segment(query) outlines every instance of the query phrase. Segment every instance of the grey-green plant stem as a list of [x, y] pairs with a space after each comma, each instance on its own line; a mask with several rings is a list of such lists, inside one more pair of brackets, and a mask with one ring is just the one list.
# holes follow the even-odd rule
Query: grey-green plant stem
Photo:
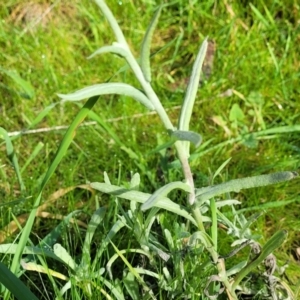
[[[139, 81], [143, 89], [147, 96], [154, 106], [158, 114], [166, 129], [169, 130], [174, 131], [175, 129], [167, 114], [158, 97], [153, 89], [151, 85], [146, 79], [139, 65], [130, 50], [126, 58], [128, 63], [132, 69], [136, 77]], [[188, 157], [185, 150], [182, 142], [178, 140], [175, 144], [179, 159], [181, 163], [184, 175], [187, 182], [191, 188], [191, 192], [189, 195], [189, 204], [193, 205], [195, 201], [194, 182], [190, 166], [188, 161]]]

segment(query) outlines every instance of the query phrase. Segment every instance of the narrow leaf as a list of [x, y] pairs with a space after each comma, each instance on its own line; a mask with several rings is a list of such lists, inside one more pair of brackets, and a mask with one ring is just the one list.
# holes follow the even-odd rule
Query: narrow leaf
[[[32, 255], [36, 256], [39, 255], [43, 257], [48, 257], [53, 259], [56, 260], [61, 263], [62, 262], [61, 258], [60, 258], [53, 253], [52, 249], [49, 250], [34, 246], [25, 246], [23, 254], [26, 255], [24, 254]], [[0, 244], [0, 253], [5, 254], [15, 254], [18, 250], [18, 244]]]
[[231, 159], [231, 157], [228, 159], [223, 163], [222, 164], [217, 170], [214, 174], [213, 177], [214, 180], [221, 172], [230, 161]]
[[179, 120], [179, 127], [178, 125], [179, 130], [188, 130], [194, 104], [199, 84], [201, 71], [202, 67], [205, 57], [207, 49], [208, 44], [207, 39], [205, 39], [201, 46], [194, 64], [190, 80], [187, 89], [184, 101], [182, 107]]
[[116, 43], [112, 43], [114, 44], [108, 46], [104, 46], [100, 48], [93, 53], [87, 58], [90, 59], [98, 55], [105, 53], [111, 53], [116, 54], [122, 57], [126, 57], [128, 53], [128, 51], [124, 46], [120, 44], [115, 42]]
[[255, 206], [251, 206], [251, 207], [238, 210], [237, 209], [237, 214], [239, 214], [248, 211], [257, 210], [262, 211], [273, 208], [276, 208], [288, 205], [295, 202], [299, 202], [300, 200], [300, 199], [294, 198], [295, 199], [285, 201], [279, 200], [281, 201], [272, 202], [268, 202]]
[[173, 137], [177, 140], [186, 141], [188, 141], [194, 144], [196, 148], [199, 147], [202, 141], [202, 136], [196, 132], [179, 130], [175, 130], [170, 133], [172, 137]]
[[103, 14], [106, 18], [109, 23], [109, 24], [113, 31], [118, 42], [123, 45], [127, 46], [127, 43], [124, 36], [122, 31], [118, 24], [118, 23], [114, 16], [112, 12], [107, 5], [105, 1], [101, 0], [95, 0], [95, 2], [100, 8]]
[[[194, 63], [192, 72], [189, 83], [187, 87], [186, 93], [183, 104], [181, 110], [178, 125], [178, 129], [188, 131], [189, 129], [189, 125], [198, 88], [199, 84], [201, 71], [202, 67], [205, 57], [208, 45], [207, 39], [205, 39], [201, 46], [196, 59], [195, 63]], [[187, 155], [189, 152], [189, 144], [186, 144]]]
[[138, 190], [139, 189], [140, 181], [140, 174], [138, 173], [136, 173], [132, 176], [130, 184], [130, 189], [134, 190]]
[[172, 146], [176, 141], [175, 137], [174, 139], [171, 140], [163, 144], [159, 145], [154, 149], [149, 152], [148, 154], [153, 154], [159, 152]]
[[241, 281], [246, 276], [255, 268], [266, 259], [268, 255], [269, 255], [276, 249], [282, 245], [286, 238], [288, 234], [286, 230], [283, 230], [276, 232], [267, 242], [263, 247], [260, 253], [257, 258], [253, 260], [237, 274], [234, 280], [234, 282], [232, 286], [233, 290], [236, 288]]
[[34, 158], [37, 156], [44, 146], [45, 145], [41, 142], [39, 142], [34, 149], [27, 160], [26, 161], [21, 170], [21, 173], [25, 172], [24, 171]]
[[88, 269], [90, 265], [91, 257], [91, 245], [92, 239], [96, 230], [98, 226], [102, 221], [104, 217], [107, 208], [101, 207], [100, 208], [96, 210], [93, 214], [88, 226], [86, 234], [84, 243], [82, 249], [83, 254], [82, 255], [81, 266], [82, 266]]
[[24, 191], [25, 189], [25, 185], [24, 185], [20, 170], [18, 161], [13, 145], [9, 136], [7, 132], [4, 128], [0, 127], [0, 138], [2, 138], [5, 140], [6, 144], [6, 149], [7, 155], [13, 166], [19, 183], [21, 191]]
[[160, 197], [165, 196], [170, 192], [175, 189], [181, 189], [189, 193], [191, 192], [191, 189], [189, 185], [180, 181], [176, 181], [178, 182], [172, 182], [164, 186], [159, 189], [153, 194], [152, 194], [146, 202], [141, 206], [141, 210], [145, 211], [146, 210], [154, 206], [159, 201]]
[[67, 265], [74, 271], [77, 266], [75, 262], [71, 256], [67, 251], [62, 245], [57, 243], [58, 244], [55, 244], [53, 248], [54, 252], [55, 255], [61, 258], [63, 262]]
[[[101, 288], [101, 292], [104, 294], [105, 298], [106, 299], [110, 300], [114, 299], [119, 300], [125, 300], [125, 298], [123, 292], [116, 283], [117, 282], [112, 282], [111, 284], [111, 281], [107, 280], [101, 276], [99, 276], [98, 275], [97, 280], [100, 280], [110, 291], [115, 297], [115, 298], [110, 297], [110, 296], [105, 290]], [[100, 297], [101, 300], [104, 297]]]
[[215, 196], [233, 191], [238, 193], [242, 189], [246, 189], [274, 184], [294, 179], [299, 175], [295, 172], [291, 172], [287, 171], [285, 172], [280, 172], [264, 175], [249, 177], [233, 180], [217, 185], [213, 186], [212, 185], [210, 189], [206, 189], [204, 193], [200, 189], [200, 193], [196, 191], [197, 205], [201, 205], [204, 201], [209, 199]]
[[151, 110], [154, 110], [154, 106], [147, 97], [146, 95], [137, 89], [130, 85], [122, 83], [105, 83], [101, 84], [98, 84], [87, 87], [70, 94], [57, 94], [60, 98], [66, 101], [77, 101], [81, 100], [95, 96], [111, 94], [116, 94], [128, 96], [133, 98], [137, 101], [141, 103]]
[[213, 246], [213, 242], [210, 236], [206, 233], [201, 231], [196, 231], [198, 232], [193, 233], [189, 240], [189, 245], [191, 246], [195, 246], [197, 240], [200, 240], [205, 247], [206, 248], [212, 247]]
[[137, 300], [141, 299], [142, 295], [141, 296], [139, 289], [140, 291], [139, 286], [135, 279], [134, 275], [132, 273], [128, 272], [126, 276], [122, 278], [124, 279], [122, 280], [125, 287], [131, 298], [131, 299], [136, 300]]
[[[284, 126], [272, 128], [255, 132], [253, 132], [243, 135], [239, 135], [238, 137], [230, 139], [224, 142], [222, 142], [216, 145], [210, 145], [210, 147], [205, 150], [204, 151], [205, 147], [204, 148], [205, 142], [201, 147], [201, 151], [197, 151], [197, 152], [192, 154], [189, 159], [190, 162], [197, 163], [197, 159], [198, 159], [208, 153], [224, 147], [227, 145], [231, 145], [236, 143], [240, 143], [250, 138], [262, 139], [266, 137], [270, 138], [269, 139], [278, 137], [277, 134], [289, 133], [290, 132], [292, 133], [300, 131], [300, 125], [293, 125], [291, 126]], [[170, 164], [171, 167], [176, 168], [180, 167], [180, 164], [179, 160], [176, 160], [171, 163]], [[208, 146], [213, 140], [213, 139], [209, 141]], [[272, 135], [274, 136], [269, 136]]]
[[227, 269], [226, 274], [228, 277], [233, 275], [237, 273], [243, 268], [246, 266], [247, 262], [246, 260], [244, 261], [243, 261], [234, 266], [228, 270]]
[[153, 295], [153, 293], [146, 284], [144, 280], [136, 271], [133, 267], [125, 257], [119, 249], [115, 246], [113, 242], [111, 242], [111, 244], [116, 252], [120, 257], [126, 265], [131, 273], [132, 273], [137, 280], [143, 288], [149, 295], [152, 299], [156, 299]]
[[56, 242], [57, 244], [58, 239], [60, 239], [64, 231], [70, 224], [75, 215], [81, 212], [80, 210], [76, 210], [74, 211], [73, 211], [63, 218], [63, 219], [57, 226], [53, 227], [51, 231], [39, 242], [39, 246], [41, 249], [52, 248], [52, 247]]
[[145, 78], [148, 82], [151, 82], [151, 77], [150, 56], [150, 52], [151, 42], [154, 31], [159, 19], [163, 5], [160, 5], [156, 12], [155, 13], [149, 25], [143, 40], [141, 50], [141, 68]]
[[61, 279], [65, 281], [68, 280], [68, 277], [67, 277], [61, 273], [53, 270], [51, 269], [46, 265], [41, 265], [35, 262], [26, 262], [23, 260], [21, 260], [21, 264], [23, 269], [29, 271], [33, 271], [38, 273], [41, 274], [41, 273], [46, 274], [49, 276], [54, 277]]
[[18, 86], [22, 88], [22, 89], [25, 93], [25, 98], [27, 98], [32, 99], [35, 95], [34, 89], [30, 83], [19, 76], [17, 72], [10, 71], [0, 68], [0, 71], [4, 73], [14, 80], [14, 81]]
[[260, 20], [263, 25], [267, 28], [271, 27], [270, 26], [269, 22], [267, 20], [261, 13], [253, 4], [249, 3], [250, 6], [252, 10], [256, 16], [258, 20]]
[[43, 109], [35, 118], [28, 127], [27, 129], [33, 128], [34, 127], [44, 119], [49, 113], [52, 109], [56, 107], [60, 102], [55, 102], [57, 103], [53, 103]]
[[[119, 250], [121, 254], [125, 253], [123, 254], [133, 253], [138, 254], [136, 253], [142, 254], [145, 258], [147, 257], [150, 261], [152, 258], [149, 253], [141, 249], [127, 249], [125, 250]], [[114, 262], [118, 259], [119, 255], [118, 253], [113, 255], [112, 255], [108, 261], [106, 265], [106, 269], [111, 279], [113, 278], [112, 271], [112, 266]]]
[[97, 252], [94, 259], [91, 270], [95, 272], [96, 272], [96, 266], [98, 265], [102, 255], [105, 250], [107, 250], [107, 247], [110, 242], [125, 225], [126, 223], [126, 221], [121, 217], [120, 219], [116, 221], [105, 238], [101, 241], [101, 245], [100, 246], [97, 250]]
[[241, 203], [240, 201], [233, 199], [226, 199], [228, 200], [217, 201], [216, 203], [216, 207], [219, 208], [226, 206], [240, 205]]
[[260, 213], [257, 213], [249, 217], [248, 217], [247, 221], [243, 226], [240, 231], [240, 236], [244, 236], [244, 233], [251, 227], [252, 223], [256, 221], [259, 217], [263, 215], [263, 212], [258, 212]]

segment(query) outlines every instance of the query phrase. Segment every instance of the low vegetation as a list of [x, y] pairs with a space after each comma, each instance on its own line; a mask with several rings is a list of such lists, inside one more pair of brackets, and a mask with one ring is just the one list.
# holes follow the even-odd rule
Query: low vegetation
[[2, 195], [0, 240], [2, 299], [293, 299], [297, 299], [299, 292], [298, 193], [299, 145], [299, 105], [297, 101], [299, 8], [296, 3], [273, 2], [231, 3], [177, 1], [166, 6], [144, 1], [98, 1], [68, 4], [60, 2], [12, 2], [0, 6], [2, 34], [0, 40], [4, 50], [1, 56], [1, 124], [0, 131], [2, 156], [0, 167], [0, 191]]

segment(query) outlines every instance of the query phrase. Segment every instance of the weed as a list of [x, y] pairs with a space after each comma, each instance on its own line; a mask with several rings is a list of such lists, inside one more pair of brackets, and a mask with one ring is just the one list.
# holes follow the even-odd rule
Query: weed
[[[114, 16], [104, 1], [98, 0], [96, 2], [107, 19], [115, 35], [116, 42], [98, 49], [89, 58], [105, 53], [112, 53], [124, 59], [139, 83], [139, 88], [123, 82], [109, 82], [92, 85], [67, 95], [59, 94], [63, 103], [87, 100], [67, 130], [47, 171], [43, 177], [26, 224], [22, 231], [18, 244], [5, 244], [0, 246], [0, 252], [14, 254], [10, 272], [3, 267], [2, 271], [13, 278], [12, 284], [2, 279], [7, 289], [3, 298], [8, 299], [10, 291], [14, 293], [13, 286], [19, 284], [13, 273], [20, 275], [20, 262], [24, 270], [33, 270], [48, 275], [58, 298], [68, 297], [77, 298], [86, 297], [92, 299], [94, 291], [110, 299], [112, 294], [116, 299], [134, 298], [191, 298], [214, 299], [227, 295], [230, 300], [245, 296], [281, 299], [283, 294], [292, 298], [292, 291], [274, 274], [277, 264], [273, 252], [283, 244], [287, 236], [287, 230], [279, 230], [263, 246], [258, 243], [259, 237], [251, 232], [250, 228], [260, 215], [255, 214], [247, 218], [242, 212], [237, 213], [235, 206], [241, 202], [230, 198], [230, 194], [245, 189], [270, 185], [292, 180], [299, 175], [294, 171], [285, 171], [232, 180], [217, 184], [213, 184], [231, 160], [225, 160], [211, 175], [208, 186], [196, 186], [192, 170], [198, 159], [211, 151], [223, 149], [226, 144], [239, 143], [256, 149], [259, 139], [275, 134], [299, 131], [299, 125], [278, 126], [268, 129], [263, 115], [264, 99], [258, 92], [250, 92], [248, 98], [234, 91], [244, 102], [247, 112], [243, 111], [241, 104], [232, 104], [227, 122], [222, 116], [214, 116], [215, 122], [225, 128], [228, 135], [234, 137], [218, 145], [212, 146], [199, 134], [189, 129], [201, 75], [201, 71], [209, 43], [205, 38], [196, 57], [176, 126], [169, 116], [166, 108], [155, 92], [151, 82], [150, 47], [155, 27], [164, 6], [158, 8], [147, 30], [142, 43], [139, 61], [135, 58]], [[95, 120], [131, 160], [139, 172], [131, 174], [130, 182], [121, 185], [120, 167], [117, 185], [112, 184], [108, 174], [104, 172], [104, 182], [92, 182], [83, 188], [111, 195], [114, 208], [100, 207], [96, 209], [87, 225], [81, 253], [73, 257], [58, 240], [63, 230], [73, 222], [78, 211], [73, 211], [56, 227], [36, 245], [27, 246], [34, 221], [40, 210], [42, 196], [45, 188], [73, 141], [76, 131], [87, 116]], [[171, 146], [175, 147], [178, 161], [165, 161], [164, 170], [173, 172], [167, 168], [180, 166], [184, 179], [169, 182], [158, 188], [154, 184], [153, 175], [147, 169], [146, 156], [127, 146], [101, 118], [92, 111], [100, 96], [116, 94], [132, 98], [147, 108], [156, 112], [168, 137], [166, 142], [151, 151], [163, 153]], [[18, 161], [8, 133], [1, 127], [1, 136], [5, 139], [7, 152], [15, 170], [21, 190], [26, 190], [21, 174], [26, 166], [20, 170]], [[92, 241], [100, 224], [104, 224], [108, 214], [113, 216], [106, 233], [101, 236], [100, 246], [93, 250]], [[45, 258], [53, 258], [69, 269], [69, 277], [48, 268]], [[222, 233], [219, 228], [234, 240], [235, 249], [226, 254], [221, 252]], [[141, 175], [146, 176], [156, 189], [152, 194], [141, 192]], [[251, 8], [267, 29], [273, 24], [269, 14], [269, 21], [265, 19], [252, 4]], [[25, 84], [18, 75], [10, 76], [27, 92], [31, 94], [31, 86]], [[124, 246], [119, 236], [123, 230], [129, 231], [130, 240]], [[222, 208], [228, 206], [232, 209], [232, 220], [222, 213]], [[60, 289], [54, 281], [54, 276], [67, 281]], [[249, 248], [248, 257], [239, 260], [238, 253]], [[235, 257], [239, 261], [229, 268], [227, 260]], [[121, 268], [113, 268], [115, 261], [121, 259], [123, 263]], [[263, 265], [267, 269], [264, 274], [254, 275]], [[273, 60], [279, 73], [280, 65], [272, 54]], [[28, 290], [23, 290], [29, 299], [34, 299]], [[128, 201], [127, 207], [120, 204], [123, 198]], [[247, 117], [252, 120], [252, 126], [247, 126]], [[183, 194], [185, 203], [180, 202]], [[194, 154], [190, 152], [193, 143]], [[39, 146], [34, 154], [41, 151]], [[106, 261], [106, 271], [102, 266]], [[190, 253], [196, 254], [187, 259]], [[41, 119], [42, 112], [35, 123]], [[284, 86], [282, 92], [287, 93]], [[225, 194], [225, 198], [217, 198]], [[257, 126], [256, 133], [253, 126]]]

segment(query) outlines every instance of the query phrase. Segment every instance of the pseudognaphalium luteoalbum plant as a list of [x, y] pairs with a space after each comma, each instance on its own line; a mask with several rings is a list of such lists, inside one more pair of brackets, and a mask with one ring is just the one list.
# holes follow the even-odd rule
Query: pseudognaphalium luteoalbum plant
[[[131, 208], [119, 219], [130, 229], [141, 247], [136, 249], [118, 250], [110, 240], [117, 254], [107, 263], [107, 270], [111, 278], [113, 278], [111, 267], [116, 258], [120, 256], [128, 268], [124, 276], [124, 283], [129, 295], [134, 298], [132, 289], [139, 295], [144, 292], [154, 299], [158, 289], [165, 292], [168, 297], [173, 298], [180, 293], [184, 295], [202, 295], [203, 299], [217, 299], [223, 292], [231, 299], [237, 299], [241, 293], [252, 295], [258, 292], [251, 284], [251, 273], [263, 264], [266, 268], [263, 295], [267, 297], [276, 297], [289, 291], [283, 287], [274, 275], [276, 262], [273, 251], [283, 243], [287, 235], [285, 230], [277, 231], [262, 247], [256, 240], [249, 228], [261, 214], [255, 214], [247, 220], [242, 214], [236, 214], [232, 222], [220, 211], [223, 206], [230, 205], [235, 213], [234, 206], [240, 202], [230, 199], [220, 200], [215, 197], [244, 189], [275, 184], [297, 178], [297, 173], [288, 171], [228, 181], [222, 184], [204, 187], [195, 187], [189, 160], [191, 142], [197, 147], [201, 144], [202, 138], [200, 134], [190, 131], [189, 126], [201, 75], [201, 70], [207, 50], [208, 43], [205, 38], [195, 60], [177, 124], [173, 124], [151, 84], [150, 51], [150, 43], [163, 6], [158, 8], [147, 30], [142, 43], [139, 61], [134, 56], [115, 18], [105, 2], [101, 0], [96, 1], [114, 33], [116, 40], [112, 45], [103, 46], [89, 57], [94, 59], [98, 54], [113, 53], [123, 58], [132, 70], [141, 86], [135, 87], [129, 84], [116, 82], [98, 84], [84, 88], [68, 95], [58, 94], [65, 101], [76, 101], [88, 99], [83, 109], [91, 110], [101, 96], [107, 94], [117, 94], [131, 97], [141, 104], [156, 112], [169, 135], [181, 164], [184, 179], [168, 183], [151, 194], [138, 191], [139, 174], [132, 176], [131, 188], [113, 185], [105, 172], [105, 183], [94, 182], [89, 185], [94, 189], [109, 194], [116, 198], [128, 200]], [[234, 250], [226, 255], [220, 255], [218, 228], [221, 224], [235, 239]], [[184, 242], [187, 250], [197, 254], [193, 258], [189, 275], [184, 268], [184, 255], [182, 250], [180, 256], [174, 254], [179, 247], [178, 241]], [[126, 251], [138, 253], [149, 259], [149, 264], [137, 268], [132, 266], [123, 255]], [[158, 214], [158, 210], [166, 210], [181, 217], [182, 223], [176, 223], [173, 232], [165, 228], [163, 214]], [[249, 257], [228, 269], [225, 261], [247, 246], [251, 249]], [[177, 188], [186, 193], [186, 206], [181, 205], [174, 199], [168, 198], [168, 194]], [[206, 276], [205, 285], [196, 290], [188, 283], [192, 276], [200, 276], [199, 272]], [[165, 241], [158, 240], [152, 230], [154, 224], [160, 224]], [[160, 272], [155, 272], [155, 256], [163, 266]], [[215, 173], [214, 178], [218, 175], [230, 160], [226, 160]], [[142, 278], [145, 274], [152, 278], [152, 284]], [[130, 279], [132, 284], [130, 289], [125, 282]], [[120, 226], [110, 238], [115, 237]]]

